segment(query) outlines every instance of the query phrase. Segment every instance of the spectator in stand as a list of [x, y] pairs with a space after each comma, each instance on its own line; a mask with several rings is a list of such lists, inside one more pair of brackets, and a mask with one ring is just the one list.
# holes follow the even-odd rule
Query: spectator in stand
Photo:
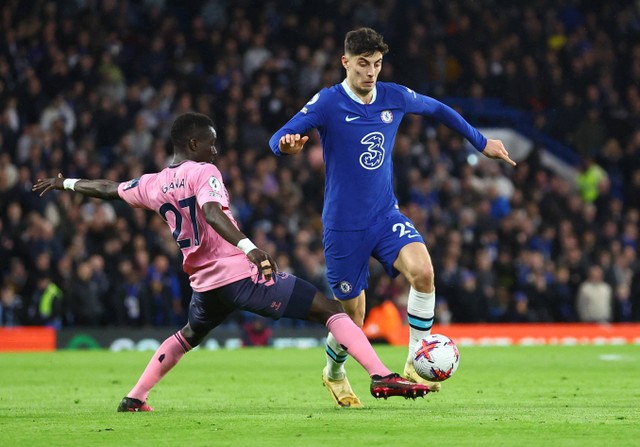
[[117, 265], [119, 276], [123, 279], [115, 288], [113, 292], [115, 296], [113, 300], [116, 313], [116, 324], [137, 327], [148, 324], [148, 316], [149, 312], [145, 290], [146, 284], [141, 275], [135, 268], [133, 262], [129, 259], [124, 258]]
[[591, 155], [587, 155], [584, 159], [582, 172], [578, 175], [577, 184], [582, 200], [587, 203], [591, 203], [597, 200], [600, 190], [600, 186], [602, 182], [608, 181], [606, 172], [599, 166], [595, 162]]
[[242, 340], [244, 346], [267, 346], [271, 344], [271, 339], [273, 331], [269, 326], [268, 321], [266, 318], [250, 314], [245, 317], [245, 320], [242, 324]]
[[100, 287], [93, 277], [93, 268], [89, 260], [79, 263], [76, 269], [75, 278], [70, 287], [65, 297], [65, 306], [69, 307], [73, 316], [73, 320], [71, 323], [75, 326], [85, 327], [90, 326], [99, 326], [103, 324], [103, 318], [105, 311], [101, 295]]
[[583, 322], [593, 322], [606, 323], [612, 321], [613, 311], [613, 294], [611, 286], [604, 281], [602, 269], [598, 265], [593, 265], [589, 267], [587, 278], [580, 286], [578, 290], [576, 305], [579, 320]]
[[35, 289], [28, 303], [27, 316], [28, 324], [49, 326], [59, 330], [63, 324], [63, 292], [56, 284], [52, 282], [50, 275], [47, 273], [43, 273], [37, 279], [35, 285]]
[[519, 291], [514, 293], [507, 310], [506, 315], [506, 321], [510, 322], [525, 323], [529, 323], [536, 322], [536, 318], [532, 313], [529, 307], [529, 301], [527, 295], [523, 292]]
[[182, 306], [181, 291], [177, 275], [174, 273], [175, 269], [171, 266], [169, 258], [163, 254], [158, 254], [154, 258], [148, 270], [146, 282], [147, 286], [145, 295], [148, 303], [151, 319], [151, 323], [155, 326], [164, 326], [168, 325], [179, 326], [185, 317]]
[[550, 287], [549, 294], [549, 300], [551, 303], [551, 310], [553, 317], [553, 321], [558, 322], [574, 322], [577, 318], [574, 303], [575, 300], [569, 283], [570, 271], [566, 266], [560, 265], [556, 267], [554, 274], [554, 280]]
[[5, 280], [0, 289], [0, 326], [10, 327], [21, 326], [23, 323], [24, 316], [23, 301], [22, 297], [16, 293], [15, 285], [9, 280]]
[[474, 273], [468, 270], [464, 270], [461, 274], [461, 281], [459, 290], [455, 295], [455, 302], [453, 297], [448, 300], [450, 310], [453, 316], [453, 322], [465, 323], [478, 322], [485, 322], [489, 319], [488, 315], [487, 304], [483, 297], [482, 293], [478, 290], [476, 277]]

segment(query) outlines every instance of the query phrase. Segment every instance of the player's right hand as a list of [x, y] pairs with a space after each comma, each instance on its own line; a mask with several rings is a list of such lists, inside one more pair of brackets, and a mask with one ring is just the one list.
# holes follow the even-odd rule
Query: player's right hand
[[41, 197], [48, 192], [55, 189], [60, 190], [64, 189], [63, 185], [64, 177], [60, 172], [57, 177], [53, 178], [37, 179], [35, 184], [32, 187], [32, 191], [38, 193]]
[[263, 277], [266, 281], [270, 281], [277, 272], [277, 265], [274, 261], [269, 254], [263, 251], [256, 247], [247, 254], [248, 259], [257, 266], [259, 271], [259, 275]]
[[302, 136], [299, 134], [286, 134], [280, 138], [279, 142], [279, 146], [280, 152], [287, 154], [292, 155], [298, 154], [302, 149], [305, 143], [309, 140], [309, 136]]

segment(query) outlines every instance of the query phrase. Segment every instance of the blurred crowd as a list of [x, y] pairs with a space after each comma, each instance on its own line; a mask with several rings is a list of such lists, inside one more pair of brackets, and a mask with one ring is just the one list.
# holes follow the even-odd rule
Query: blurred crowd
[[[577, 179], [560, 177], [542, 163], [540, 147], [514, 168], [486, 159], [470, 163], [469, 150], [457, 133], [420, 117], [406, 116], [395, 144], [394, 161], [400, 205], [425, 237], [435, 266], [438, 322], [640, 321], [640, 261], [638, 257], [640, 214], [640, 3], [628, 1], [534, 0], [523, 3], [497, 0], [399, 0], [257, 1], [85, 0], [35, 1], [5, 0], [0, 7], [0, 325], [105, 326], [184, 325], [190, 293], [177, 245], [160, 216], [117, 202], [105, 202], [62, 191], [41, 198], [30, 192], [34, 179], [58, 175], [123, 181], [163, 168], [171, 161], [170, 126], [175, 116], [193, 110], [210, 115], [218, 128], [218, 159], [239, 225], [258, 247], [275, 254], [279, 268], [307, 279], [329, 294], [322, 255], [320, 214], [323, 200], [323, 159], [316, 133], [300, 156], [277, 158], [268, 150], [268, 137], [320, 89], [344, 79], [340, 59], [345, 31], [369, 25], [383, 34], [390, 47], [380, 79], [397, 82], [434, 97], [501, 98], [506, 104], [532, 113], [533, 126], [573, 148], [582, 161]], [[368, 302], [373, 307], [389, 299], [403, 312], [408, 285], [400, 279], [390, 280], [373, 261]], [[231, 324], [262, 326], [239, 315]]]

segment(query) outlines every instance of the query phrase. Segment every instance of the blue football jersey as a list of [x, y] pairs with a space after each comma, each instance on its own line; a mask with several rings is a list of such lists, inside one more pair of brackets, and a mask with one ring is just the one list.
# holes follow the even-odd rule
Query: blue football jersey
[[270, 139], [270, 146], [275, 155], [280, 155], [279, 140], [284, 134], [305, 134], [315, 127], [319, 131], [322, 145], [326, 172], [324, 202], [322, 218], [324, 227], [334, 230], [360, 230], [385, 217], [398, 206], [393, 187], [392, 151], [397, 131], [403, 117], [407, 112], [432, 117], [466, 137], [476, 149], [483, 150], [487, 140], [454, 110], [433, 98], [419, 94], [408, 88], [394, 83], [377, 82], [371, 103], [363, 104], [348, 87], [346, 81], [321, 90]]

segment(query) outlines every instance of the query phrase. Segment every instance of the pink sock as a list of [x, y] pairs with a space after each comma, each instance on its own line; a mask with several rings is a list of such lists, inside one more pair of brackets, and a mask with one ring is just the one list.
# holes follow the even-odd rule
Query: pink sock
[[351, 319], [346, 313], [340, 313], [329, 318], [326, 325], [336, 340], [352, 357], [366, 369], [370, 376], [377, 375], [385, 376], [392, 373], [382, 362], [377, 355], [367, 338], [362, 331]]
[[177, 332], [166, 339], [154, 354], [137, 383], [127, 396], [145, 402], [151, 389], [160, 381], [165, 374], [175, 366], [185, 353], [192, 349], [180, 332]]

